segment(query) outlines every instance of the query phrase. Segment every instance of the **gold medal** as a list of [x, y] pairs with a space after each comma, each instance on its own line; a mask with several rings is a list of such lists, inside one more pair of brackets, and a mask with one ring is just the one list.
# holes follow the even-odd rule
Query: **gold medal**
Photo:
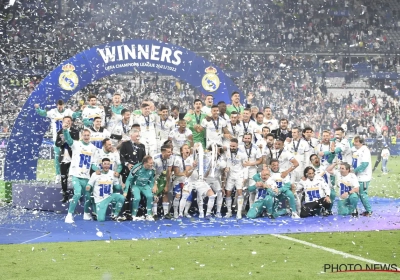
[[149, 130], [149, 126], [148, 127], [147, 125], [146, 130]]
[[298, 153], [299, 152], [295, 152], [294, 155], [297, 155]]
[[217, 128], [216, 133], [219, 133], [219, 130]]
[[168, 172], [164, 171], [162, 173], [163, 175], [167, 175], [165, 174]]

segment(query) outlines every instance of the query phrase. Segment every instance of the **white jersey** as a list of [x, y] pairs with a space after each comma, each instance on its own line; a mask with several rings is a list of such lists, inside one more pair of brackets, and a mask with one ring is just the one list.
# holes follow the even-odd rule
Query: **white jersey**
[[95, 162], [97, 166], [100, 170], [102, 170], [102, 166], [101, 166], [103, 158], [108, 158], [110, 161], [111, 167], [110, 165], [110, 170], [113, 171], [117, 171], [118, 165], [120, 165], [121, 164], [120, 157], [119, 153], [117, 151], [113, 152], [107, 152], [102, 148], [97, 150], [96, 160]]
[[279, 124], [278, 120], [274, 119], [266, 119], [264, 116], [264, 125], [270, 128], [270, 131], [275, 130], [279, 128]]
[[158, 115], [156, 125], [157, 136], [157, 140], [160, 145], [160, 146], [166, 141], [167, 141], [171, 131], [175, 129], [175, 122], [169, 117], [165, 119], [167, 120], [162, 120]]
[[294, 155], [290, 152], [287, 150], [283, 149], [280, 151], [274, 150], [273, 153], [273, 159], [278, 159], [279, 163], [279, 166], [281, 170], [285, 170], [289, 169], [292, 165], [291, 160], [294, 159]]
[[290, 178], [291, 177], [287, 176], [284, 178], [282, 178], [281, 171], [277, 172], [276, 173], [271, 170], [271, 174], [270, 178], [271, 178], [275, 181], [277, 189], [282, 187], [288, 183], [290, 184]]
[[[121, 136], [122, 136], [122, 140], [130, 140], [130, 136], [129, 135], [133, 122], [130, 120], [126, 123], [124, 123], [120, 117], [118, 121], [116, 117], [113, 121], [109, 121], [108, 123], [107, 130], [108, 130], [110, 134]], [[115, 144], [119, 141], [113, 141], [113, 144]], [[121, 115], [117, 115], [115, 116], [119, 116]]]
[[345, 193], [350, 191], [351, 190], [356, 187], [359, 187], [359, 182], [356, 175], [353, 173], [349, 173], [348, 175], [344, 176], [341, 175], [339, 171], [335, 170], [334, 174], [336, 178], [336, 186], [338, 186], [339, 190], [339, 196], [340, 196]]
[[264, 149], [267, 144], [267, 140], [264, 138], [260, 139], [259, 142], [258, 140], [256, 144], [259, 149], [260, 149], [263, 154], [264, 150]]
[[106, 124], [107, 129], [110, 131], [111, 131], [114, 126], [119, 122], [122, 120], [122, 116], [119, 114], [112, 113], [112, 115], [108, 120]]
[[245, 133], [249, 133], [254, 134], [254, 130], [255, 131], [257, 127], [256, 126], [256, 122], [255, 122], [252, 120], [251, 120], [248, 122], [241, 121], [241, 125], [243, 126], [243, 133], [244, 131], [243, 135]]
[[90, 174], [91, 164], [95, 162], [97, 151], [98, 150], [92, 143], [86, 144], [81, 141], [74, 140], [71, 147], [72, 151], [72, 157], [71, 164], [69, 172], [69, 175], [84, 179], [90, 179]]
[[93, 188], [93, 196], [96, 204], [102, 201], [108, 197], [113, 193], [113, 186], [115, 185], [119, 185], [119, 180], [118, 178], [113, 176], [113, 173], [110, 169], [107, 173], [103, 173], [103, 171], [99, 176], [95, 173], [93, 173], [88, 183], [88, 185], [92, 186]]
[[209, 121], [206, 120], [208, 119], [203, 119], [201, 125], [206, 131], [206, 139], [207, 139], [206, 143], [207, 147], [214, 143], [222, 146], [223, 127], [224, 128], [226, 128], [227, 124], [225, 120], [218, 116], [218, 119], [216, 120], [213, 119]]
[[[82, 114], [82, 119], [88, 119], [91, 121], [93, 121], [95, 117], [100, 117], [102, 121], [102, 124], [100, 125], [104, 126], [105, 124], [105, 114], [104, 109], [103, 109], [98, 106], [87, 106], [83, 109]], [[88, 127], [84, 126], [86, 127], [84, 128], [90, 128]]]
[[321, 157], [319, 154], [321, 152], [330, 152], [330, 144], [327, 144], [319, 143], [316, 147], [314, 151], [318, 156], [320, 159], [321, 165], [328, 166], [329, 166], [328, 158], [329, 157], [325, 155]]
[[[193, 161], [194, 163], [193, 157], [190, 156], [188, 157], [184, 160], [183, 159], [181, 156], [175, 156], [173, 166], [179, 168], [179, 172], [184, 172], [185, 169], [186, 171], [186, 166], [193, 166]], [[189, 179], [185, 176], [175, 176], [174, 185], [178, 184], [179, 183], [183, 183]]]
[[[253, 162], [257, 161], [258, 159], [262, 158], [262, 154], [260, 149], [254, 144], [251, 144], [250, 148], [249, 149], [243, 144], [239, 147], [242, 149], [243, 149], [246, 154], [247, 158], [246, 161]], [[247, 168], [249, 171], [249, 175], [252, 177], [257, 171], [257, 166], [251, 166], [247, 167], [244, 168]]]
[[111, 134], [110, 133], [107, 129], [101, 129], [97, 131], [92, 127], [88, 128], [91, 132], [90, 137], [90, 141], [95, 147], [100, 149], [103, 145], [102, 141], [106, 138], [110, 138]]
[[264, 123], [258, 124], [260, 123], [254, 122], [253, 129], [254, 127], [253, 136], [253, 142], [258, 144], [258, 140], [259, 141], [263, 139], [262, 132], [263, 127], [265, 126]]
[[192, 134], [192, 131], [186, 127], [185, 130], [182, 134], [179, 130], [179, 128], [175, 128], [169, 133], [169, 137], [172, 141], [173, 149], [173, 153], [176, 154], [180, 154], [180, 149], [184, 144], [188, 144], [189, 140], [189, 138]]
[[155, 179], [157, 180], [160, 176], [162, 174], [166, 175], [168, 168], [173, 166], [174, 164], [174, 158], [172, 155], [167, 159], [163, 159], [161, 153], [160, 153], [153, 156], [155, 173]]
[[239, 146], [237, 153], [233, 153], [228, 149], [226, 153], [227, 165], [229, 169], [228, 177], [232, 177], [239, 178], [239, 177], [243, 177], [244, 171], [243, 162], [247, 160], [247, 156], [245, 151], [240, 147]]
[[319, 167], [317, 167], [313, 166], [313, 167], [315, 170], [315, 176], [317, 176], [323, 178], [326, 183], [331, 187], [330, 173], [326, 172], [327, 166], [321, 164]]
[[55, 143], [57, 136], [57, 132], [62, 129], [62, 121], [65, 116], [71, 116], [72, 118], [73, 112], [73, 111], [69, 109], [63, 109], [65, 110], [61, 112], [56, 108], [50, 110], [46, 113], [48, 118], [50, 118], [51, 122], [52, 132], [53, 136], [53, 140]]
[[310, 148], [310, 150], [314, 151], [316, 147], [317, 147], [320, 142], [317, 138], [312, 137], [308, 140], [305, 138], [302, 139], [307, 142]]
[[[227, 123], [227, 129], [232, 136], [237, 139], [238, 139], [239, 145], [242, 143], [243, 131], [243, 127], [241, 123], [239, 122], [235, 125], [232, 124], [230, 120], [228, 120]], [[223, 138], [223, 146], [228, 148], [229, 149], [230, 144], [230, 140], [225, 138]]]
[[267, 163], [272, 159], [274, 155], [274, 151], [275, 151], [273, 147], [274, 146], [269, 147], [267, 146], [269, 145], [265, 144], [262, 149], [262, 155], [266, 157], [267, 159]]
[[306, 159], [305, 166], [310, 166], [311, 164], [309, 158], [311, 155], [311, 154], [315, 153], [315, 149], [318, 145], [321, 142], [316, 138], [312, 137], [308, 140], [304, 138], [304, 142], [305, 140], [307, 144], [308, 142], [309, 147], [308, 151], [306, 153]]
[[290, 142], [286, 142], [285, 140], [285, 149], [289, 151], [290, 153], [294, 155], [294, 158], [298, 161], [299, 165], [298, 169], [304, 169], [307, 165], [308, 160], [307, 158], [307, 154], [308, 156], [310, 150], [309, 145], [303, 138], [298, 139], [300, 140], [291, 139], [293, 140]]
[[336, 148], [340, 148], [341, 150], [341, 152], [337, 154], [337, 158], [341, 161], [351, 164], [352, 162], [352, 153], [349, 141], [345, 138], [340, 141], [336, 140]]
[[[259, 200], [265, 198], [267, 195], [267, 189], [263, 188], [257, 188], [256, 200]], [[275, 180], [270, 177], [266, 180], [268, 181], [262, 181], [268, 186], [270, 186], [269, 190], [273, 191], [277, 189], [277, 185]]]
[[142, 115], [135, 116], [133, 123], [134, 124], [139, 124], [140, 126], [140, 134], [141, 142], [147, 146], [151, 143], [155, 143], [157, 141], [156, 134], [156, 125], [157, 115], [153, 114], [150, 114], [146, 117]]
[[356, 174], [359, 181], [360, 182], [366, 182], [371, 181], [372, 177], [371, 155], [369, 148], [364, 145], [357, 149], [354, 146], [352, 165], [355, 170], [358, 167], [364, 162], [368, 163], [368, 165], [365, 170]]
[[219, 116], [227, 122], [231, 119], [229, 117], [225, 112], [224, 115], [221, 115]]
[[303, 191], [304, 193], [304, 202], [307, 203], [313, 202], [325, 197], [330, 194], [330, 189], [326, 182], [325, 182], [323, 178], [319, 177], [315, 177], [312, 181], [308, 179], [304, 181], [302, 180], [298, 183], [297, 188], [298, 191]]

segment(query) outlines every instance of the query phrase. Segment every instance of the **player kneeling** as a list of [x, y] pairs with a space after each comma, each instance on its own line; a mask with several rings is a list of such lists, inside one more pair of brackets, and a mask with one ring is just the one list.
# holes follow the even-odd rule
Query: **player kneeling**
[[297, 185], [297, 191], [303, 193], [304, 202], [301, 208], [300, 217], [303, 218], [318, 215], [321, 211], [323, 209], [327, 210], [331, 208], [330, 192], [331, 192], [330, 188], [323, 178], [315, 175], [315, 169], [309, 166], [305, 168], [304, 173], [305, 180], [301, 180]]
[[338, 163], [334, 163], [327, 168], [326, 171], [331, 174], [335, 175], [336, 179], [335, 181], [337, 186], [339, 187], [339, 192], [340, 194], [338, 204], [338, 214], [341, 215], [350, 215], [350, 214], [354, 217], [358, 217], [357, 205], [359, 198], [358, 194], [359, 192], [359, 182], [356, 175], [350, 172], [351, 168], [349, 164], [341, 161], [339, 171], [334, 170]]
[[118, 178], [114, 176], [114, 172], [109, 170], [111, 166], [110, 159], [106, 158], [103, 158], [102, 163], [102, 169], [100, 174], [93, 173], [86, 187], [86, 191], [90, 191], [93, 187], [93, 194], [96, 207], [97, 221], [105, 221], [105, 217], [107, 208], [110, 203], [114, 204], [113, 220], [120, 220], [119, 214], [125, 200], [124, 196], [118, 193], [113, 192], [121, 190], [121, 186]]
[[261, 171], [263, 172], [257, 174], [253, 176], [253, 180], [256, 182], [255, 185], [249, 187], [247, 191], [252, 192], [257, 191], [256, 200], [252, 205], [249, 210], [247, 214], [247, 218], [252, 219], [259, 217], [266, 211], [269, 218], [274, 218], [273, 213], [273, 209], [274, 201], [275, 197], [279, 194], [279, 190], [276, 186], [276, 182], [271, 178], [270, 179], [271, 174], [269, 169], [265, 169]]

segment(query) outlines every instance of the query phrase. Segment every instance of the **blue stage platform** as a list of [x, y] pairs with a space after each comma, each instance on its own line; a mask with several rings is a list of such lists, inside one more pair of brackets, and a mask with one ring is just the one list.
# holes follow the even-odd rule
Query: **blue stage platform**
[[130, 240], [154, 238], [172, 238], [181, 237], [245, 235], [317, 232], [362, 231], [381, 230], [400, 230], [400, 199], [371, 198], [374, 215], [370, 218], [365, 217], [353, 218], [349, 216], [343, 217], [339, 216], [317, 217], [295, 220], [288, 217], [283, 217], [273, 220], [266, 218], [261, 218], [253, 220], [243, 219], [238, 221], [234, 218], [226, 219], [217, 219], [212, 222], [198, 218], [185, 219], [181, 222], [166, 220], [161, 220], [153, 222], [143, 221], [116, 222], [112, 221], [101, 222], [89, 221], [83, 221], [82, 215], [76, 216], [74, 224], [64, 224], [65, 215], [52, 212], [27, 210], [8, 206], [0, 209], [0, 244], [11, 244], [53, 242], [63, 242], [101, 240]]

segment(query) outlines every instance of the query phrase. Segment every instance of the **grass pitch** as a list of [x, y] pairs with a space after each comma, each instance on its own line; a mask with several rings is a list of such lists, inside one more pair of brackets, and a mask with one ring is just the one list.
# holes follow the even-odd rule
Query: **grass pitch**
[[[398, 273], [357, 272], [347, 273], [338, 273], [324, 272], [324, 264], [365, 264], [364, 262], [334, 254], [315, 248], [269, 235], [256, 235], [250, 236], [184, 238], [125, 241], [58, 243], [42, 243], [30, 245], [0, 245], [0, 266], [2, 279], [137, 279], [142, 278], [155, 279], [305, 279], [397, 279]], [[380, 232], [295, 234], [289, 236], [357, 255], [365, 255], [368, 259], [392, 264], [397, 262], [395, 248], [399, 248], [400, 233], [396, 231]]]

